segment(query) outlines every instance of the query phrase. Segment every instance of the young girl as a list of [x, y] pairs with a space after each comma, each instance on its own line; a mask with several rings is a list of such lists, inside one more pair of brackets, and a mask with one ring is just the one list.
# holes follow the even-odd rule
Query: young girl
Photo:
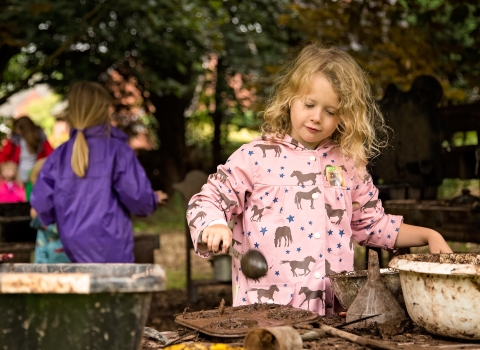
[[[30, 212], [32, 219], [30, 223], [31, 227], [37, 230], [36, 244], [34, 258], [34, 263], [69, 263], [70, 260], [64, 251], [58, 232], [56, 225], [53, 223], [47, 226], [41, 222], [35, 210], [32, 207]], [[34, 186], [38, 178], [39, 173], [42, 167], [45, 162], [46, 158], [42, 158], [35, 163], [30, 173], [29, 177], [30, 183]]]
[[157, 204], [167, 198], [162, 191], [154, 192], [148, 179], [134, 152], [127, 144], [127, 136], [109, 124], [109, 110], [112, 102], [109, 94], [101, 85], [91, 82], [80, 82], [73, 85], [69, 95], [68, 120], [72, 128], [69, 141], [57, 148], [47, 159], [40, 173], [31, 197], [31, 203], [43, 224], [48, 225], [55, 221], [66, 253], [72, 262], [85, 263], [130, 263], [134, 261], [133, 248], [133, 231], [129, 213], [143, 217], [155, 211]]
[[26, 202], [26, 197], [25, 190], [22, 184], [18, 180], [17, 164], [12, 161], [7, 161], [0, 164], [0, 203]]
[[[347, 270], [353, 270], [354, 240], [362, 245], [387, 249], [428, 245], [432, 253], [448, 253], [452, 252], [440, 234], [432, 230], [402, 223], [402, 217], [385, 214], [378, 198], [378, 192], [366, 170], [367, 159], [375, 154], [382, 145], [377, 139], [378, 133], [385, 129], [383, 119], [376, 106], [365, 75], [354, 59], [345, 52], [312, 44], [305, 47], [278, 79], [275, 91], [264, 113], [263, 136], [239, 148], [209, 179], [200, 192], [191, 198], [187, 212], [187, 218], [195, 248], [202, 258], [217, 252], [222, 241], [224, 254], [233, 241], [237, 250], [244, 252], [257, 248], [266, 258], [269, 268], [267, 275], [256, 281], [247, 279], [242, 273], [239, 261], [234, 259], [232, 263], [233, 306], [264, 302], [291, 305], [315, 311], [322, 315], [333, 313], [334, 299], [330, 282], [326, 275]], [[226, 223], [233, 219], [233, 235]], [[196, 240], [201, 232], [203, 245]]]
[[28, 181], [28, 175], [34, 164], [37, 160], [48, 156], [53, 150], [41, 128], [36, 125], [28, 116], [23, 116], [13, 121], [13, 133], [11, 138], [6, 141], [6, 143], [0, 152], [0, 163], [6, 161], [12, 161], [19, 165], [19, 180], [25, 183]]

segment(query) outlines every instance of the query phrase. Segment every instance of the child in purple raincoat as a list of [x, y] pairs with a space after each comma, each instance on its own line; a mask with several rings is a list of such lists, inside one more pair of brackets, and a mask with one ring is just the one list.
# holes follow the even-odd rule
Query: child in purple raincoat
[[[233, 306], [268, 302], [309, 309], [323, 315], [334, 311], [334, 299], [328, 274], [353, 270], [354, 240], [362, 245], [390, 249], [405, 247], [428, 245], [432, 253], [452, 253], [451, 249], [439, 233], [430, 229], [404, 224], [401, 216], [386, 215], [378, 197], [378, 192], [366, 170], [367, 161], [383, 146], [377, 137], [385, 129], [384, 122], [370, 90], [367, 78], [353, 58], [343, 51], [333, 48], [324, 48], [313, 44], [305, 47], [278, 78], [275, 91], [264, 113], [262, 137], [242, 146], [211, 176], [200, 192], [191, 198], [187, 212], [187, 221], [197, 253], [203, 258], [217, 251], [222, 240], [224, 254], [231, 244], [244, 253], [251, 249], [258, 249], [265, 257], [269, 267], [267, 275], [254, 281], [246, 278], [237, 259], [232, 260]], [[226, 224], [233, 219], [233, 233]], [[197, 243], [202, 232], [202, 244]]]
[[39, 175], [31, 197], [31, 203], [42, 223], [48, 225], [55, 222], [66, 254], [73, 263], [134, 263], [133, 244], [133, 231], [130, 215], [147, 216], [155, 211], [158, 203], [166, 199], [166, 194], [160, 191], [154, 192], [148, 179], [134, 152], [126, 143], [128, 136], [109, 124], [109, 111], [112, 102], [110, 94], [100, 85], [92, 82], [80, 82], [73, 85], [69, 95], [68, 120], [72, 128], [69, 141], [61, 145], [48, 157]]

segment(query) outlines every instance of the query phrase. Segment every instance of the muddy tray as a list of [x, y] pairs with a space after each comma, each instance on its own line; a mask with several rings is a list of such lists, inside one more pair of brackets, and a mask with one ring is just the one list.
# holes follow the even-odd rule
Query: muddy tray
[[251, 329], [262, 327], [272, 327], [297, 324], [302, 323], [311, 323], [320, 319], [319, 315], [310, 311], [296, 308], [289, 306], [273, 304], [255, 304], [251, 305], [234, 307], [225, 307], [223, 314], [221, 316], [219, 310], [213, 310], [194, 312], [188, 312], [176, 317], [175, 322], [186, 327], [191, 328], [200, 332], [214, 337], [223, 338], [237, 338], [245, 336]]

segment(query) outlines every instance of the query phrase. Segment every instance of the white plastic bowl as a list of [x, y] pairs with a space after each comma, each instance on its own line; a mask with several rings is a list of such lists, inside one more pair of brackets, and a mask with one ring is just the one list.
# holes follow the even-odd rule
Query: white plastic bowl
[[480, 255], [472, 254], [410, 254], [395, 257], [388, 266], [399, 270], [400, 280], [406, 307], [409, 315], [414, 322], [431, 333], [449, 337], [474, 340], [480, 340]]

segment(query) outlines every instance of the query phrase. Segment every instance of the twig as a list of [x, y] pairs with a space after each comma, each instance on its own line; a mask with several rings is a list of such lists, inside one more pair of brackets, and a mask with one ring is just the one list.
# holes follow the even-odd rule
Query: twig
[[374, 314], [376, 315], [371, 315], [360, 318], [349, 322], [347, 322], [336, 327], [338, 329], [340, 329], [352, 324], [353, 324], [369, 319], [380, 315], [382, 314]]
[[326, 332], [326, 334], [338, 337], [369, 348], [375, 349], [394, 350], [398, 349], [398, 347], [383, 343], [383, 342], [365, 338], [345, 331], [339, 330], [333, 327], [322, 324], [320, 324], [320, 330]]
[[222, 316], [224, 314], [225, 308], [225, 301], [222, 297], [222, 300], [221, 300], [218, 312], [219, 316]]
[[197, 334], [198, 337], [198, 333], [196, 331], [192, 331], [192, 332], [187, 333], [182, 336], [179, 337], [175, 339], [173, 339], [169, 341], [163, 345], [162, 345], [158, 348], [162, 349], [166, 347], [177, 343], [190, 336], [194, 334]]

